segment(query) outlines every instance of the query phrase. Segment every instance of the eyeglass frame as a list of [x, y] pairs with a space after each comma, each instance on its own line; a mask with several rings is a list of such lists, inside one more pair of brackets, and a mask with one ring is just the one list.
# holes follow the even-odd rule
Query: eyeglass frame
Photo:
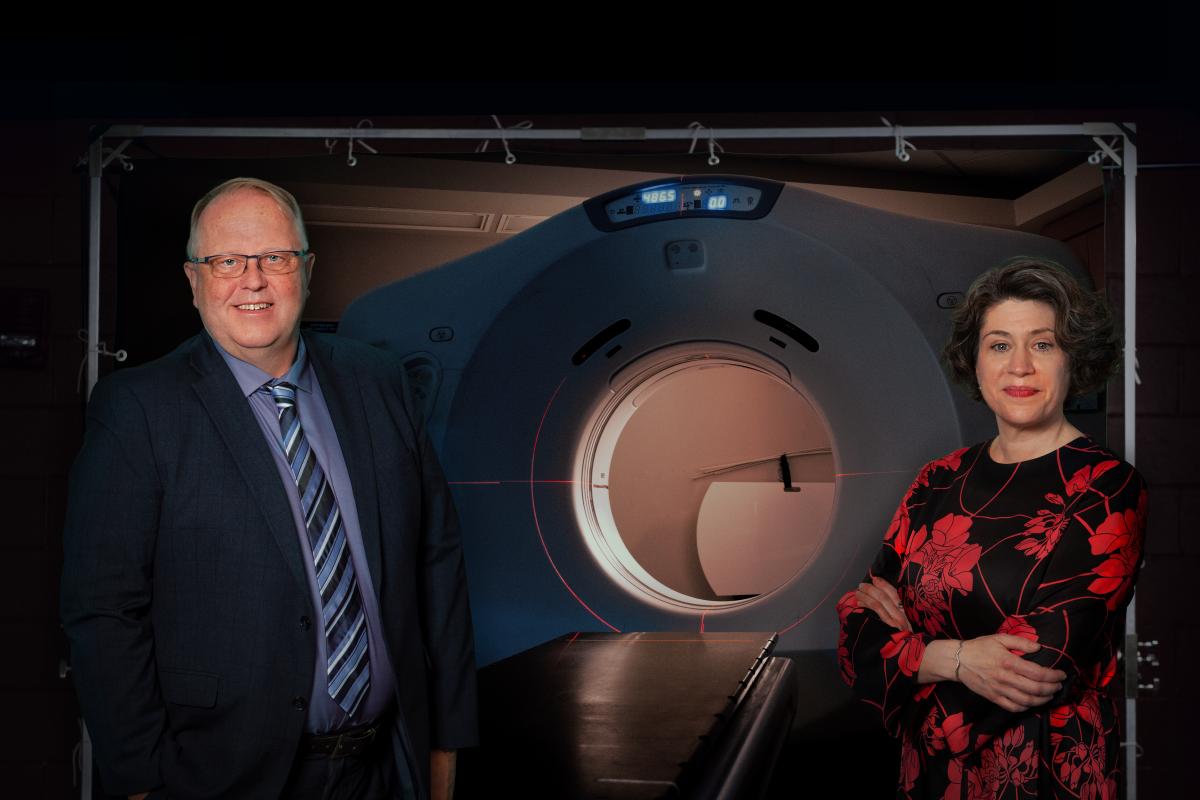
[[[241, 277], [247, 271], [251, 259], [258, 261], [260, 271], [265, 275], [284, 275], [293, 273], [298, 269], [301, 261], [312, 253], [306, 250], [294, 250], [278, 249], [256, 254], [223, 253], [197, 258], [188, 258], [188, 264], [205, 264], [209, 266], [211, 274], [215, 277], [225, 279], [233, 279]], [[262, 268], [261, 258], [273, 254], [287, 254], [296, 257], [296, 265], [285, 271], [267, 271]], [[245, 260], [241, 271], [235, 274], [221, 274], [216, 271], [211, 262], [215, 259], [235, 256]]]

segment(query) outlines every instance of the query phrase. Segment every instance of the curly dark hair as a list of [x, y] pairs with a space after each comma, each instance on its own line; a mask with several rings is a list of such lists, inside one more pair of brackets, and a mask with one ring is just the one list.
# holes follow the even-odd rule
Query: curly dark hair
[[1020, 257], [982, 274], [971, 285], [964, 300], [953, 312], [951, 337], [943, 349], [942, 356], [954, 381], [962, 385], [977, 401], [982, 399], [976, 376], [979, 336], [985, 314], [993, 305], [1008, 299], [1041, 301], [1049, 305], [1055, 310], [1056, 341], [1069, 358], [1070, 384], [1068, 398], [1099, 390], [1117, 370], [1121, 352], [1121, 340], [1108, 305], [1102, 297], [1085, 289], [1065, 268], [1051, 261], [1029, 257]]

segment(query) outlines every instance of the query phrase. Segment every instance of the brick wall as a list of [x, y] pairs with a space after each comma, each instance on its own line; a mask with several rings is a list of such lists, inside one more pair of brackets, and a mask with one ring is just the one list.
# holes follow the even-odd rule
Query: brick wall
[[[1191, 591], [1200, 577], [1200, 533], [1187, 521], [1200, 515], [1200, 399], [1200, 321], [1197, 314], [1200, 290], [1200, 169], [1143, 169], [1138, 178], [1138, 252], [1137, 349], [1141, 381], [1137, 397], [1137, 465], [1150, 485], [1149, 530], [1145, 563], [1137, 588], [1139, 640], [1159, 640], [1156, 652], [1162, 667], [1144, 674], [1161, 679], [1160, 688], [1139, 698], [1138, 738], [1144, 749], [1139, 772], [1141, 797], [1176, 797], [1189, 783], [1186, 755], [1200, 751], [1200, 731], [1189, 714], [1200, 707], [1200, 685], [1194, 668], [1200, 658], [1200, 618], [1190, 606]], [[1176, 163], [1180, 154], [1168, 147], [1156, 148], [1150, 129], [1151, 139], [1143, 145], [1143, 163]], [[1110, 293], [1121, 293], [1123, 286], [1119, 261], [1106, 269]], [[1113, 406], [1116, 420], [1123, 409], [1119, 396]]]

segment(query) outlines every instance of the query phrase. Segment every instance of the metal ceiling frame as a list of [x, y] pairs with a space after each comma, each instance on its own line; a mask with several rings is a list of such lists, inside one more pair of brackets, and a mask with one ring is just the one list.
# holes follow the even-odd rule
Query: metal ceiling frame
[[[705, 127], [651, 129], [635, 127], [604, 127], [564, 129], [501, 128], [493, 129], [333, 127], [229, 127], [116, 125], [100, 131], [90, 143], [87, 158], [90, 179], [88, 303], [87, 308], [87, 396], [98, 378], [98, 362], [103, 346], [99, 341], [100, 297], [101, 183], [104, 169], [115, 157], [125, 161], [123, 152], [133, 139], [150, 138], [334, 139], [346, 137], [352, 144], [356, 140], [447, 140], [500, 141], [505, 147], [507, 164], [516, 161], [506, 144], [511, 141], [675, 141], [706, 142], [711, 167], [718, 159], [717, 130]], [[908, 162], [912, 138], [1090, 137], [1098, 148], [1088, 160], [1097, 165], [1107, 158], [1122, 168], [1124, 196], [1124, 363], [1123, 367], [1124, 423], [1124, 459], [1136, 465], [1136, 181], [1138, 166], [1134, 124], [1105, 122], [1062, 125], [998, 125], [898, 126], [884, 121], [881, 127], [720, 128], [721, 140], [810, 139], [892, 139], [898, 160]], [[1126, 617], [1125, 667], [1126, 703], [1125, 774], [1128, 800], [1137, 799], [1136, 691], [1137, 687], [1136, 595], [1130, 602]], [[105, 139], [119, 142], [106, 156]]]

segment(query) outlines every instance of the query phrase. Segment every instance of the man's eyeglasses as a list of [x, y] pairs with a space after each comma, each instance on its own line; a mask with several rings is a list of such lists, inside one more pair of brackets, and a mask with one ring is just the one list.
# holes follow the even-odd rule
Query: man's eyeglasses
[[272, 275], [287, 274], [295, 271], [302, 258], [307, 255], [306, 251], [296, 251], [280, 250], [255, 255], [233, 254], [220, 254], [194, 259], [189, 259], [191, 263], [208, 265], [214, 276], [224, 278], [236, 278], [244, 273], [251, 259], [258, 259], [259, 269], [265, 274]]

